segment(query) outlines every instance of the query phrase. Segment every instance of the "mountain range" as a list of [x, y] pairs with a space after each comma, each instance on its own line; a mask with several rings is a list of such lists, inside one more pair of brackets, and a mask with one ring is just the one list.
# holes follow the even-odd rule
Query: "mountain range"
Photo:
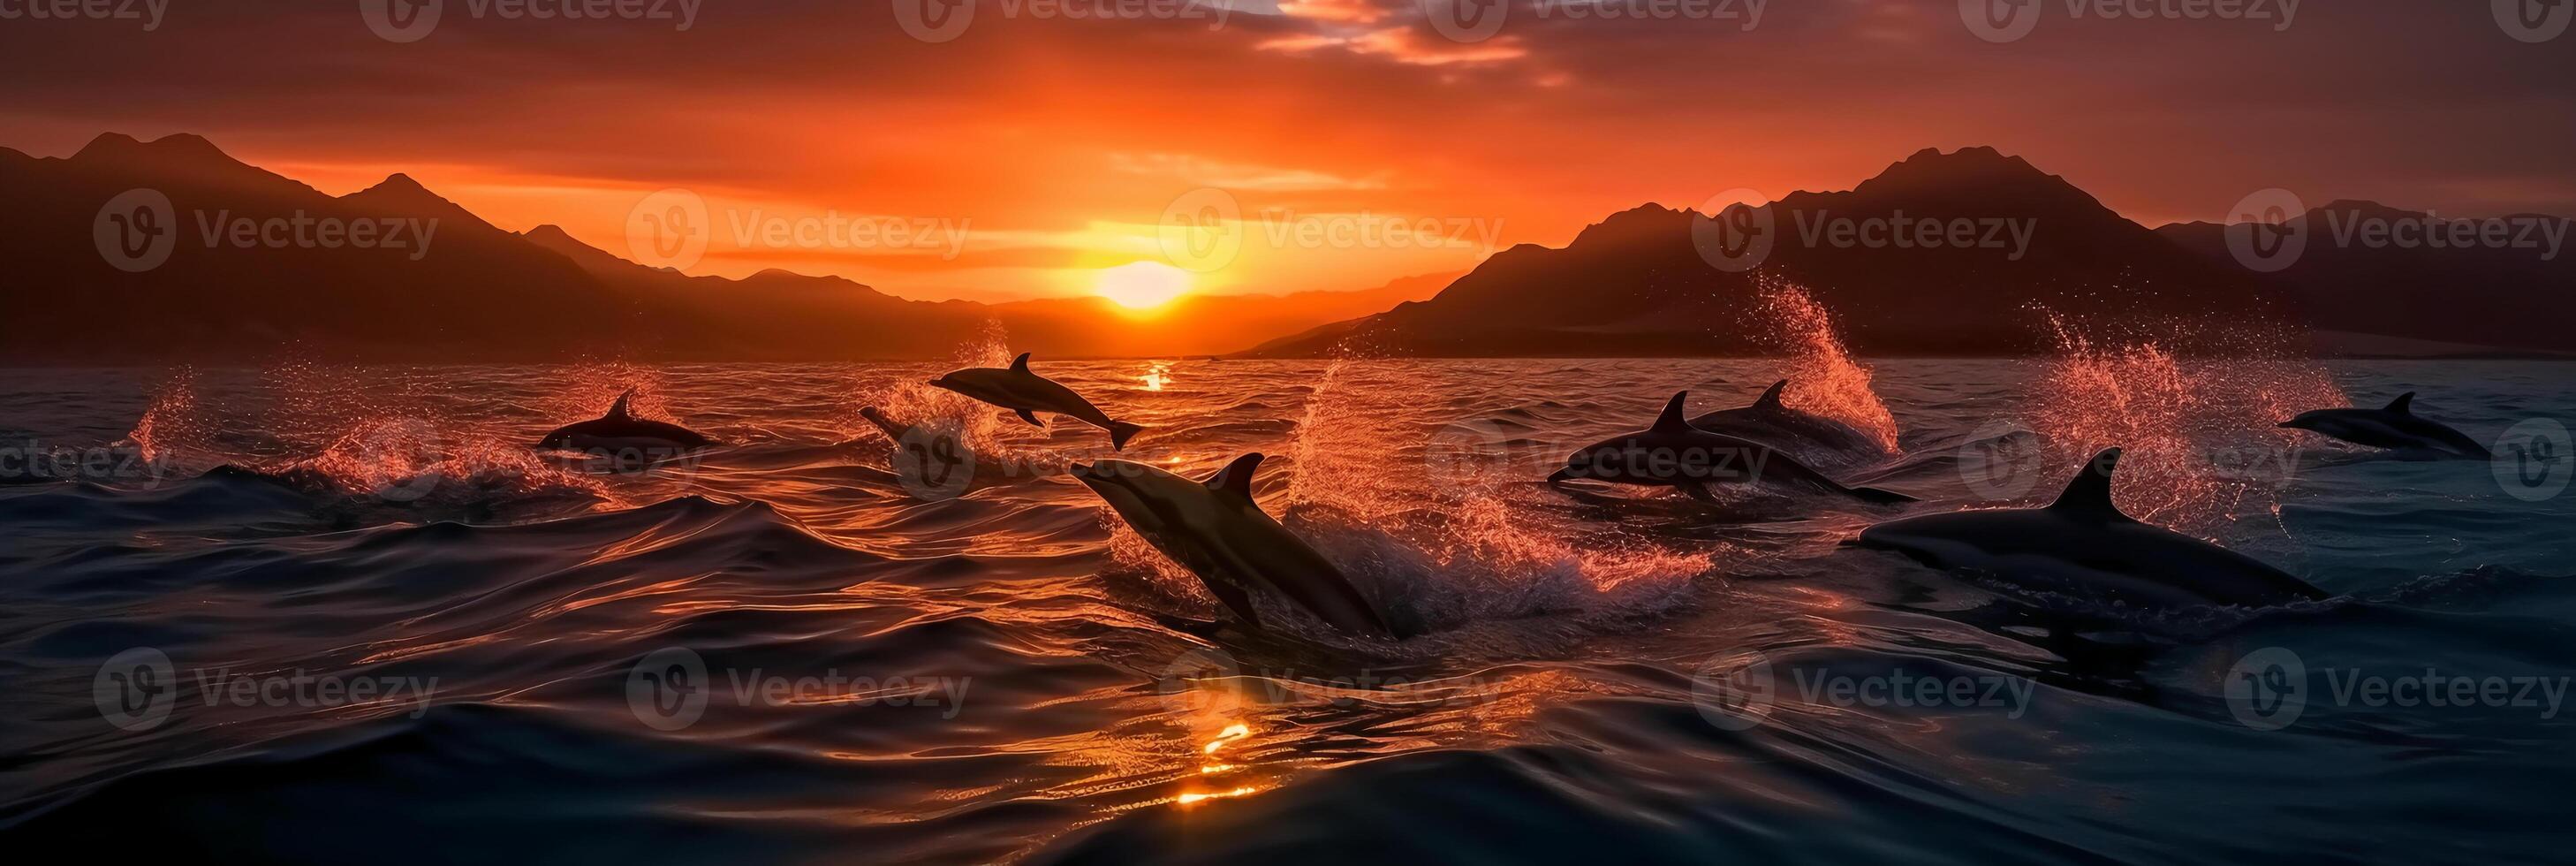
[[[905, 300], [846, 279], [769, 270], [740, 279], [689, 275], [627, 261], [548, 224], [520, 234], [498, 228], [400, 173], [361, 191], [338, 197], [238, 161], [201, 137], [181, 134], [146, 142], [111, 132], [66, 158], [39, 158], [0, 148], [0, 258], [21, 322], [0, 349], [0, 363], [252, 362], [289, 353], [353, 361], [740, 360], [851, 360], [949, 357], [998, 326], [1016, 349], [1048, 357], [1209, 355], [1432, 295], [1456, 274], [1425, 274], [1358, 291], [1191, 295], [1141, 316], [1101, 298], [1057, 298], [998, 303]], [[389, 246], [406, 231], [388, 230], [385, 244], [362, 248], [344, 239], [308, 237], [286, 245], [235, 242], [235, 227], [306, 222], [419, 227], [429, 243]], [[168, 200], [156, 214], [128, 213], [122, 194], [146, 189]]]
[[[2052, 347], [2048, 316], [2110, 323], [2134, 332], [2191, 337], [2221, 331], [2197, 323], [2280, 325], [2269, 334], [2319, 330], [2313, 351], [2509, 354], [2576, 350], [2576, 334], [2564, 326], [2576, 306], [2576, 272], [2532, 249], [2375, 247], [2320, 233], [2327, 208], [2298, 219], [2318, 221], [2299, 260], [2279, 273], [2260, 273], [2234, 260], [2221, 225], [2195, 223], [2151, 229], [2124, 218], [2064, 179], [1987, 147], [1951, 151], [1923, 150], [1845, 192], [1796, 192], [1774, 202], [1717, 208], [1714, 215], [1650, 204], [1611, 215], [1559, 249], [1524, 244], [1498, 253], [1431, 299], [1262, 344], [1249, 355], [1279, 357], [1347, 354], [1416, 356], [1686, 355], [1756, 353], [1774, 350], [1780, 331], [1766, 321], [1765, 287], [1795, 284], [1835, 314], [1852, 348], [1870, 354], [1961, 355], [2022, 354]], [[2376, 218], [2405, 218], [2412, 212], [2340, 201], [2330, 208], [2371, 209]]]
[[[0, 148], [0, 257], [21, 321], [0, 350], [0, 363], [255, 361], [289, 348], [309, 356], [364, 361], [712, 360], [848, 360], [947, 357], [999, 326], [1015, 349], [1053, 357], [1242, 354], [1254, 356], [1605, 356], [1759, 354], [1778, 348], [1764, 301], [1768, 286], [1796, 285], [1834, 312], [1852, 348], [1868, 354], [1994, 355], [2048, 350], [2046, 316], [2116, 321], [2187, 333], [2194, 322], [2275, 323], [2319, 334], [2318, 352], [2491, 354], [2576, 352], [2576, 268], [2536, 249], [2352, 243], [2354, 222], [2438, 219], [2367, 202], [2338, 201], [2289, 221], [2309, 242], [2289, 268], [2262, 274], [2235, 261], [2223, 223], [2185, 223], [2151, 229], [2124, 218], [2069, 182], [1992, 148], [1920, 151], [1846, 191], [1808, 192], [1701, 213], [1648, 204], [1610, 215], [1558, 249], [1527, 243], [1495, 254], [1467, 273], [1423, 275], [1360, 291], [1187, 296], [1143, 317], [1099, 297], [997, 303], [905, 300], [846, 279], [769, 270], [739, 279], [684, 274], [627, 260], [546, 224], [520, 234], [496, 227], [401, 174], [337, 198], [234, 159], [202, 138], [178, 134], [149, 142], [107, 133], [68, 158], [39, 158]], [[387, 249], [349, 245], [228, 243], [228, 226], [304, 218], [435, 229], [434, 243]], [[166, 196], [173, 226], [139, 225], [108, 204], [137, 189]], [[2564, 218], [2523, 215], [2514, 218], [2566, 231]]]

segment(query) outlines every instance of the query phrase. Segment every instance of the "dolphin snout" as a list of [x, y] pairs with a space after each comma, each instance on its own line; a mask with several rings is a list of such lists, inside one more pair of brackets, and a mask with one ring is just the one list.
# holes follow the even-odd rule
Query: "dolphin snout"
[[1570, 479], [1575, 477], [1575, 471], [1570, 467], [1565, 468], [1561, 468], [1550, 475], [1546, 480], [1548, 484], [1556, 484]]

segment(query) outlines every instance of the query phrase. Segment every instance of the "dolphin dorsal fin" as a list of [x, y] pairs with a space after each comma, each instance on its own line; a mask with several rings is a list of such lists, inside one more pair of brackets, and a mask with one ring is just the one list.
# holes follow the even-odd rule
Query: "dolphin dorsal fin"
[[1264, 458], [1263, 454], [1255, 452], [1242, 455], [1204, 481], [1210, 489], [1233, 492], [1248, 498], [1252, 496], [1251, 480], [1258, 466]]
[[1783, 378], [1768, 388], [1749, 408], [1762, 409], [1778, 409], [1783, 408], [1781, 401], [1782, 394], [1789, 380]]
[[1010, 370], [1018, 372], [1029, 372], [1028, 365], [1032, 354], [1025, 352], [1018, 355], [1010, 364]]
[[1656, 420], [1652, 429], [1656, 431], [1685, 431], [1690, 429], [1685, 413], [1685, 405], [1688, 391], [1684, 390], [1675, 394]]
[[2122, 449], [2114, 447], [2103, 451], [2086, 463], [2057, 499], [2047, 509], [2051, 511], [2095, 520], [2114, 521], [2131, 521], [2119, 511], [2112, 499], [2112, 479]]
[[2416, 393], [2411, 391], [2400, 395], [2386, 407], [2386, 411], [2402, 414], [2411, 414], [2411, 402]]
[[619, 420], [627, 420], [632, 418], [628, 402], [634, 393], [634, 389], [628, 389], [616, 399], [604, 417], [608, 419]]

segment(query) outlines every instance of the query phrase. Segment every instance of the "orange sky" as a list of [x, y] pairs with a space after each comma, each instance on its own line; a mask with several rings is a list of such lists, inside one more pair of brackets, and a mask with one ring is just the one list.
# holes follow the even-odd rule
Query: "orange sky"
[[[1919, 148], [1991, 144], [2063, 175], [2142, 223], [2213, 217], [2251, 190], [2286, 186], [2313, 202], [2356, 196], [2449, 213], [2574, 212], [2576, 35], [2534, 45], [2507, 38], [2485, 3], [2300, 3], [2293, 21], [2076, 19], [2050, 1], [2028, 37], [2000, 44], [1979, 39], [1948, 0], [1769, 0], [1707, 0], [1686, 20], [1608, 20], [1511, 5], [1499, 33], [1472, 43], [1446, 39], [1415, 0], [1245, 0], [1226, 10], [1133, 0], [1127, 9], [1188, 10], [1180, 17], [1068, 18], [1047, 0], [978, 0], [956, 39], [924, 42], [902, 26], [926, 0], [649, 0], [670, 18], [587, 20], [509, 16], [486, 0], [451, 0], [419, 40], [391, 42], [370, 29], [365, 2], [174, 5], [148, 30], [135, 20], [0, 20], [0, 68], [18, 83], [0, 95], [0, 145], [63, 156], [100, 131], [204, 134], [242, 159], [342, 194], [400, 170], [507, 229], [551, 222], [623, 256], [636, 205], [658, 189], [683, 188], [706, 206], [711, 242], [687, 271], [740, 276], [766, 267], [845, 275], [906, 297], [996, 299], [1089, 292], [1097, 270], [1146, 259], [1184, 266], [1202, 292], [1365, 288], [1402, 275], [1460, 269], [1510, 243], [1562, 244], [1585, 223], [1646, 201], [1692, 206], [1724, 190], [1844, 189]], [[1209, 215], [1234, 246], [1188, 252], [1189, 221]], [[572, 8], [582, 0], [531, 0], [527, 8]]]

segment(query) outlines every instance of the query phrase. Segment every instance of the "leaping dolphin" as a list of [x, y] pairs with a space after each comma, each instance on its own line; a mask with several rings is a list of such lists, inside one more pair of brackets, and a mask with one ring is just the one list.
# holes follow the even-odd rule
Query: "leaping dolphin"
[[2410, 391], [2398, 397], [2383, 409], [2328, 409], [2307, 411], [2277, 425], [2282, 428], [2303, 429], [2343, 441], [2380, 448], [2431, 453], [2466, 459], [2492, 460], [2493, 455], [2489, 449], [2451, 427], [2413, 414], [2410, 405], [2416, 393]]
[[1806, 466], [1776, 448], [1749, 439], [1698, 429], [1685, 420], [1686, 390], [1675, 395], [1650, 429], [1621, 435], [1582, 448], [1569, 457], [1565, 466], [1547, 478], [1550, 485], [1573, 479], [1589, 479], [1609, 483], [1676, 488], [1702, 502], [1715, 499], [1707, 485], [1768, 482], [1799, 489], [1836, 494], [1871, 503], [1915, 502], [1914, 497], [1881, 489], [1847, 487]]
[[1013, 411], [1030, 424], [1044, 426], [1034, 413], [1043, 411], [1071, 417], [1109, 431], [1114, 450], [1122, 450], [1126, 441], [1144, 428], [1137, 425], [1114, 421], [1073, 390], [1029, 371], [1030, 353], [1022, 353], [1006, 368], [967, 368], [948, 373], [929, 384]]
[[1975, 510], [1908, 518], [1873, 525], [1859, 534], [1856, 545], [1894, 551], [1936, 568], [1974, 572], [2028, 588], [2162, 607], [2209, 606], [2270, 606], [2290, 601], [2327, 599], [2326, 592], [2259, 561], [2200, 540], [2134, 520], [2119, 511], [2112, 500], [2112, 474], [2122, 450], [2112, 447], [2095, 456], [2051, 505], [2036, 509]]
[[682, 452], [706, 447], [714, 441], [703, 435], [674, 424], [634, 417], [629, 411], [629, 401], [635, 391], [629, 389], [618, 397], [606, 414], [599, 418], [566, 425], [546, 433], [534, 444], [536, 448], [600, 451]]
[[1738, 408], [1712, 411], [1690, 419], [1691, 426], [1707, 431], [1756, 440], [1811, 456], [1825, 454], [1870, 459], [1887, 457], [1887, 450], [1876, 438], [1840, 421], [1786, 406], [1780, 398], [1789, 381], [1784, 378], [1771, 386], [1752, 404]]
[[1334, 565], [1260, 509], [1252, 496], [1251, 477], [1264, 455], [1244, 454], [1201, 483], [1140, 463], [1118, 460], [1072, 465], [1069, 470], [1160, 551], [1201, 578], [1214, 595], [1245, 624], [1256, 629], [1261, 625], [1250, 594], [1265, 590], [1283, 596], [1342, 632], [1371, 637], [1401, 638], [1369, 600]]

